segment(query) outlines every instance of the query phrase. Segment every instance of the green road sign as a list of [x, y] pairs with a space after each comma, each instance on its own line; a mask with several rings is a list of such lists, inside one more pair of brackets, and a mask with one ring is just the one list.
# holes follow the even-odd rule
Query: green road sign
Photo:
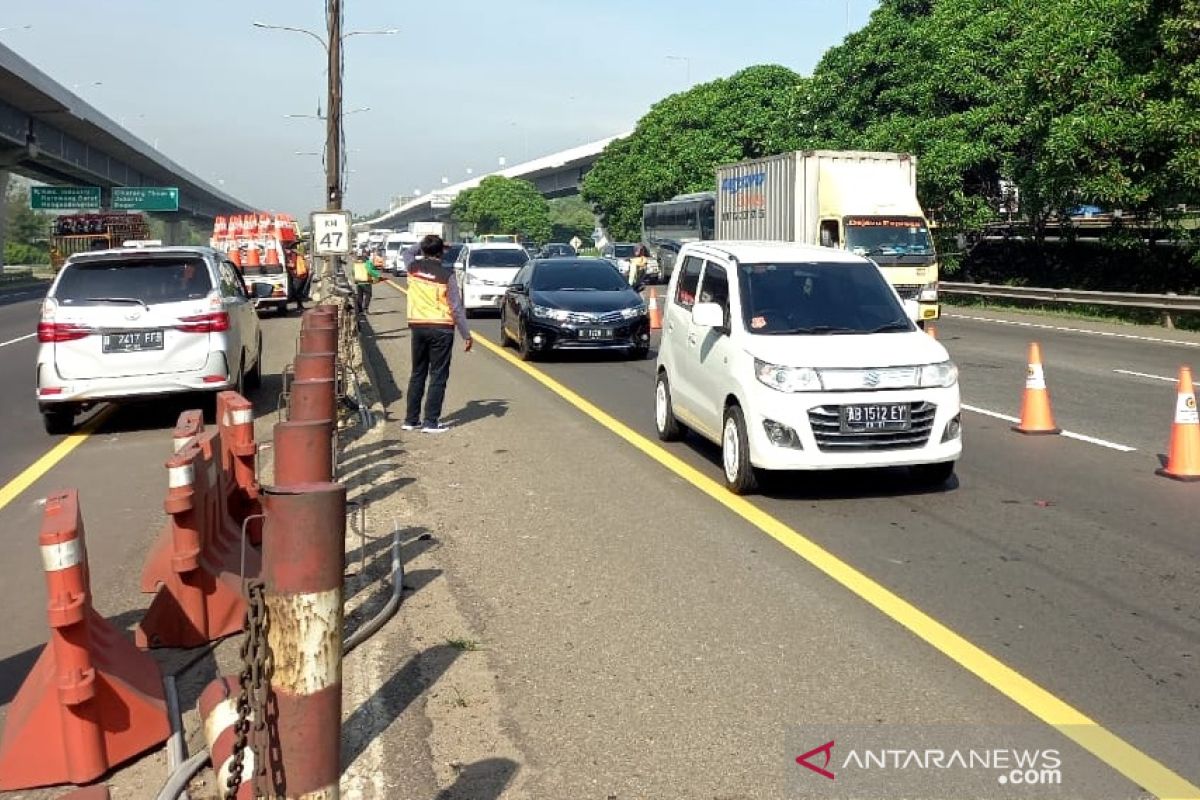
[[30, 190], [30, 207], [34, 210], [59, 211], [101, 209], [101, 188], [94, 186], [32, 186]]
[[179, 189], [175, 187], [113, 187], [111, 209], [116, 210], [171, 211], [178, 211], [179, 205]]

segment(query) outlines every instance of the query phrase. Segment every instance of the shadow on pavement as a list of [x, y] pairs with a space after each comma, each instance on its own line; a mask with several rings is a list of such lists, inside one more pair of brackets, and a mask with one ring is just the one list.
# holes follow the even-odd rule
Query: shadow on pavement
[[[885, 468], [799, 471], [760, 471], [759, 494], [765, 498], [787, 500], [826, 500], [912, 496], [947, 493], [958, 489], [960, 485], [957, 475], [950, 478], [945, 484], [934, 486], [920, 482], [904, 467]], [[717, 469], [714, 479], [721, 480], [722, 461], [720, 448], [695, 434], [689, 432], [682, 443]]]
[[509, 401], [502, 399], [469, 400], [464, 407], [444, 417], [444, 422], [456, 426], [491, 417], [499, 418], [505, 416], [508, 410]]
[[376, 738], [381, 734], [416, 700], [439, 679], [461, 654], [461, 650], [447, 644], [439, 644], [415, 654], [346, 719], [343, 725], [342, 759], [343, 771], [355, 762]]
[[370, 361], [380, 385], [374, 387], [384, 407], [385, 411], [402, 398], [403, 394], [385, 357], [376, 343], [377, 335], [368, 319], [365, 325], [366, 333], [362, 336], [363, 348], [363, 358]]
[[493, 800], [499, 798], [518, 770], [520, 765], [510, 759], [500, 758], [489, 758], [466, 765], [460, 768], [457, 779], [454, 784], [438, 793], [435, 800]]

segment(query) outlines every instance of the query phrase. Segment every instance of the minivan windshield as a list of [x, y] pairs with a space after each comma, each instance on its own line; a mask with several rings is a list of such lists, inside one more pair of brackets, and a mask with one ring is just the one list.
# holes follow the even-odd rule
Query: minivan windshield
[[468, 268], [518, 268], [525, 265], [529, 259], [528, 255], [523, 249], [515, 248], [504, 248], [502, 249], [489, 249], [473, 250], [469, 256]]
[[609, 263], [601, 263], [582, 261], [562, 261], [560, 262], [547, 262], [535, 265], [531, 289], [537, 291], [620, 291], [630, 289], [629, 285]]
[[54, 297], [60, 304], [70, 306], [100, 305], [136, 301], [149, 305], [184, 301], [203, 298], [213, 289], [207, 266], [203, 259], [173, 258], [140, 258], [129, 261], [110, 259], [72, 263], [65, 268], [54, 291]]
[[816, 334], [852, 334], [906, 332], [914, 329], [902, 306], [876, 267], [868, 263], [803, 262], [739, 264], [738, 275], [745, 328], [749, 333], [759, 335]]

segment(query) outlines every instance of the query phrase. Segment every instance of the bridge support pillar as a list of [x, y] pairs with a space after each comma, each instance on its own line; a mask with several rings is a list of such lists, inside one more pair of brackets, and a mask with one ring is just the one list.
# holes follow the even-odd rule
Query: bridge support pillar
[[0, 169], [0, 268], [4, 267], [5, 261], [4, 257], [8, 225], [7, 202], [7, 193], [9, 184], [10, 172], [6, 169]]
[[177, 219], [168, 219], [165, 224], [165, 239], [164, 244], [169, 245], [181, 245], [186, 243], [183, 240], [183, 224], [181, 220]]

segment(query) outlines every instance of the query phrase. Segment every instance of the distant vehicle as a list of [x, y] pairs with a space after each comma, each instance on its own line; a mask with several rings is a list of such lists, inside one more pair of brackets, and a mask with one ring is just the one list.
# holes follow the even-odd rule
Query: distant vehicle
[[518, 237], [515, 235], [501, 234], [484, 234], [478, 237], [477, 242], [482, 244], [495, 243], [509, 243], [514, 244], [518, 243]]
[[577, 256], [577, 251], [569, 243], [549, 243], [542, 246], [538, 254], [537, 258], [572, 258]]
[[958, 371], [942, 344], [917, 329], [878, 266], [863, 256], [819, 246], [757, 241], [738, 242], [718, 241], [684, 245], [666, 294], [662, 337], [656, 367], [655, 424], [661, 440], [679, 439], [685, 427], [721, 446], [725, 485], [736, 494], [755, 490], [759, 470], [818, 470], [904, 466], [922, 483], [939, 486], [951, 478], [962, 449]]
[[519, 243], [471, 243], [462, 247], [455, 264], [455, 274], [461, 288], [465, 314], [472, 317], [478, 310], [499, 308], [504, 296], [504, 291], [517, 273], [529, 260], [528, 254]]
[[[601, 256], [614, 262], [623, 275], [628, 276], [638, 245], [634, 243], [609, 243], [602, 249]], [[659, 263], [652, 255], [647, 258], [647, 263], [643, 274], [639, 276], [640, 280], [647, 283], [657, 280], [660, 276]]]
[[442, 256], [442, 263], [451, 268], [457, 260], [459, 254], [464, 246], [462, 243], [456, 243], [452, 244], [446, 244]]
[[257, 386], [261, 376], [262, 335], [253, 303], [254, 292], [271, 291], [265, 286], [248, 287], [236, 266], [222, 252], [206, 247], [153, 247], [102, 251], [73, 255], [58, 273], [43, 304], [37, 331], [39, 343], [35, 373], [37, 402], [48, 434], [64, 434], [73, 430], [75, 415], [102, 401], [155, 397], [181, 392], [216, 392]]
[[874, 260], [898, 292], [912, 316], [921, 323], [938, 318], [938, 259], [929, 225], [916, 194], [917, 160], [907, 153], [817, 150], [792, 152], [717, 167], [715, 178], [717, 186], [716, 240], [767, 240], [804, 243], [846, 250]]
[[403, 250], [420, 241], [421, 237], [414, 233], [405, 232], [390, 234], [387, 238], [384, 245], [385, 268], [397, 275], [407, 275], [407, 268], [402, 259]]
[[642, 241], [647, 244], [658, 265], [663, 279], [669, 279], [674, 269], [676, 255], [685, 243], [714, 239], [715, 230], [716, 192], [703, 192], [676, 196], [670, 200], [643, 205]]
[[410, 223], [408, 232], [416, 236], [418, 240], [427, 235], [434, 235], [445, 238], [446, 234], [446, 227], [445, 223], [440, 222], [420, 221]]
[[530, 360], [538, 354], [554, 350], [622, 350], [637, 360], [649, 354], [650, 326], [647, 307], [635, 287], [631, 287], [607, 258], [575, 258], [535, 259], [519, 271], [504, 295], [500, 323], [500, 339], [503, 346], [515, 345], [523, 360]]
[[143, 241], [149, 238], [148, 224], [144, 215], [137, 213], [109, 213], [99, 213], [60, 215], [53, 220], [49, 237], [51, 266], [58, 269], [72, 254], [122, 246], [125, 241]]

